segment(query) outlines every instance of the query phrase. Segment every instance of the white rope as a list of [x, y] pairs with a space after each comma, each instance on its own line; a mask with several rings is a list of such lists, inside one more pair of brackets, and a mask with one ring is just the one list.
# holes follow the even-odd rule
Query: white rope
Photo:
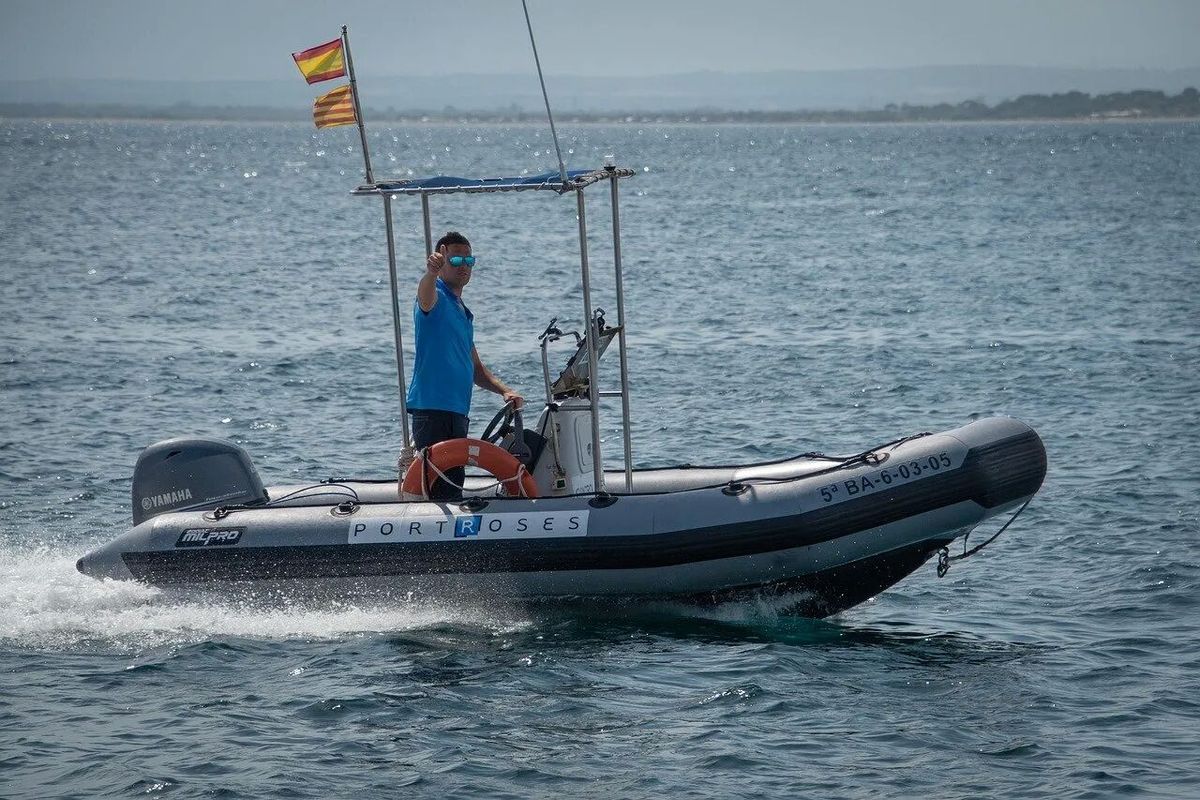
[[407, 446], [402, 448], [397, 461], [397, 470], [401, 480], [406, 473], [408, 468], [415, 461], [415, 452], [412, 446]]
[[519, 497], [528, 499], [523, 480], [523, 475], [528, 474], [524, 464], [518, 462], [518, 467], [517, 471], [512, 478], [508, 479], [511, 481], [515, 481], [518, 489]]
[[[523, 464], [518, 464], [518, 468], [514, 475], [508, 478], [498, 478], [495, 482], [479, 487], [478, 491], [484, 492], [501, 487], [510, 482], [516, 481], [520, 498], [529, 498], [520, 479], [522, 474], [527, 472]], [[425, 461], [435, 474], [442, 480], [461, 491], [465, 491], [465, 478], [462, 486], [452, 480], [430, 459], [426, 458]], [[426, 484], [425, 479], [426, 473], [422, 468], [422, 493], [425, 498], [429, 498], [429, 488]]]

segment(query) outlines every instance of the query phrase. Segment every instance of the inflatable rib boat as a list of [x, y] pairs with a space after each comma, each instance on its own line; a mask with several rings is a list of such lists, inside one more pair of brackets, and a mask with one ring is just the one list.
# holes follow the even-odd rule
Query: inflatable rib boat
[[[396, 482], [336, 482], [265, 490], [243, 449], [217, 440], [172, 440], [149, 447], [139, 462], [134, 491], [136, 527], [79, 561], [79, 570], [91, 576], [137, 580], [164, 587], [279, 590], [348, 597], [477, 595], [522, 598], [617, 596], [664, 597], [712, 603], [764, 591], [796, 592], [796, 612], [820, 617], [853, 606], [895, 583], [980, 522], [1025, 502], [1039, 488], [1045, 473], [1045, 452], [1037, 433], [1016, 419], [990, 418], [942, 433], [909, 438], [845, 459], [801, 457], [756, 465], [635, 470], [632, 493], [535, 498], [467, 496], [461, 503], [401, 502]], [[468, 493], [485, 479], [468, 480]], [[620, 472], [604, 477], [619, 483]]]
[[[271, 591], [350, 598], [481, 595], [500, 598], [666, 597], [711, 603], [762, 591], [795, 593], [794, 611], [819, 617], [851, 607], [894, 584], [985, 519], [1022, 506], [1039, 489], [1046, 472], [1046, 455], [1038, 434], [1017, 419], [989, 417], [943, 433], [908, 436], [845, 458], [812, 453], [780, 461], [736, 466], [633, 469], [617, 185], [633, 171], [609, 166], [596, 170], [477, 180], [441, 177], [424, 180], [369, 182], [355, 192], [384, 198], [403, 432], [402, 475], [382, 481], [329, 480], [309, 485], [264, 488], [248, 454], [233, 442], [199, 438], [171, 439], [145, 449], [133, 474], [133, 529], [80, 559], [78, 569], [87, 575], [187, 589]], [[456, 440], [418, 454], [410, 449], [390, 201], [399, 196], [420, 196], [427, 253], [433, 249], [428, 200], [446, 192], [519, 192], [539, 190], [576, 195], [585, 333], [560, 331], [554, 319], [539, 338], [546, 397], [536, 424], [527, 431], [512, 409], [502, 410], [481, 440]], [[583, 189], [607, 182], [611, 191], [617, 324], [610, 327], [592, 301]], [[605, 398], [620, 398], [625, 469], [605, 470], [602, 459], [599, 417]], [[460, 501], [432, 502], [427, 487], [452, 466], [486, 466], [494, 475], [468, 477]], [[620, 390], [601, 391], [595, 365], [614, 342], [619, 353]], [[576, 349], [552, 382], [547, 348], [573, 335]]]

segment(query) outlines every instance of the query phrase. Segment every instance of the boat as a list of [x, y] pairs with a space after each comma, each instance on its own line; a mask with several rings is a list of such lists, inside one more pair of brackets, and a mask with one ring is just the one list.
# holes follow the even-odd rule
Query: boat
[[[592, 170], [567, 170], [559, 153], [559, 171], [519, 177], [374, 180], [363, 134], [366, 179], [353, 194], [383, 199], [403, 440], [396, 475], [374, 480], [329, 479], [265, 488], [249, 453], [233, 442], [196, 436], [163, 440], [144, 449], [133, 472], [131, 529], [79, 559], [78, 570], [97, 579], [133, 580], [172, 590], [349, 598], [477, 597], [525, 601], [573, 598], [642, 601], [655, 597], [711, 604], [767, 594], [785, 596], [793, 613], [826, 617], [878, 595], [938, 555], [938, 575], [966, 554], [965, 541], [979, 523], [1010, 511], [1018, 515], [1039, 489], [1046, 474], [1046, 451], [1036, 431], [1017, 419], [993, 416], [938, 433], [909, 434], [843, 457], [809, 453], [766, 463], [634, 469], [632, 442], [618, 186], [636, 173], [608, 162]], [[554, 318], [539, 337], [545, 397], [533, 426], [525, 427], [522, 409], [502, 407], [479, 439], [454, 440], [414, 453], [409, 434], [392, 209], [397, 199], [420, 199], [426, 252], [434, 250], [429, 203], [442, 195], [550, 192], [576, 200], [584, 331], [562, 331]], [[616, 321], [594, 303], [584, 192], [606, 186], [610, 197]], [[623, 468], [605, 469], [601, 414], [620, 401]], [[460, 501], [429, 500], [431, 482], [455, 466], [473, 466]], [[619, 363], [619, 389], [601, 389], [599, 359], [615, 348]], [[550, 351], [571, 350], [565, 366], [552, 378]], [[948, 546], [961, 538], [965, 553], [950, 557]]]
[[[1011, 418], [988, 418], [943, 433], [910, 437], [843, 459], [803, 456], [763, 464], [634, 470], [632, 490], [612, 493], [587, 492], [535, 498], [488, 496], [480, 491], [486, 478], [470, 478], [462, 504], [399, 499], [397, 481], [338, 481], [264, 489], [246, 453], [235, 444], [207, 439], [173, 439], [153, 445], [142, 454], [134, 481], [135, 527], [79, 560], [79, 571], [97, 578], [135, 580], [159, 587], [270, 596], [337, 597], [349, 600], [477, 597], [534, 600], [565, 598], [671, 599], [706, 604], [788, 592], [794, 613], [821, 617], [850, 608], [895, 584], [983, 521], [1029, 500], [1045, 473], [1045, 451], [1035, 431]], [[586, 406], [563, 406], [545, 417], [587, 415]], [[605, 482], [620, 483], [621, 472], [605, 472]]]

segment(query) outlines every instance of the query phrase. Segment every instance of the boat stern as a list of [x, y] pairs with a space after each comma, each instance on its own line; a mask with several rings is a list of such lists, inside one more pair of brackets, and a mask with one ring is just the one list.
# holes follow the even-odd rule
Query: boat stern
[[80, 573], [98, 580], [108, 579], [119, 580], [133, 580], [134, 576], [128, 568], [122, 557], [122, 552], [126, 546], [127, 534], [87, 553], [76, 561], [76, 568]]

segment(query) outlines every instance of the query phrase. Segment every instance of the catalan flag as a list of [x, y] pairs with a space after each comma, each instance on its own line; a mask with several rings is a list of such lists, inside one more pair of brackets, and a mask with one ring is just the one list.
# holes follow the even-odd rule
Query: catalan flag
[[315, 83], [344, 76], [346, 74], [342, 40], [340, 38], [291, 55], [309, 85]]
[[313, 111], [314, 121], [317, 128], [321, 128], [352, 124], [357, 122], [350, 86], [345, 85], [318, 97], [314, 103]]

